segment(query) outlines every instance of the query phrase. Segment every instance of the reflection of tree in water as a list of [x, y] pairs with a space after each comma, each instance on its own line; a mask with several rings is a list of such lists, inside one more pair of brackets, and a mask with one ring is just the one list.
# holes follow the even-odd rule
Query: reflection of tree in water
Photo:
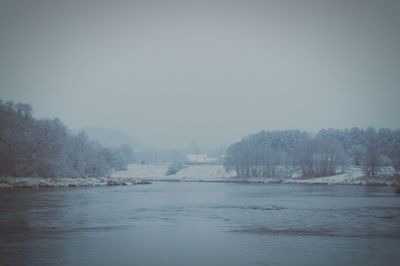
[[61, 237], [60, 232], [57, 228], [52, 226], [52, 218], [60, 217], [63, 198], [61, 193], [54, 194], [50, 191], [42, 193], [32, 190], [21, 189], [19, 190], [8, 190], [0, 192], [0, 254], [1, 262], [5, 265], [36, 264], [36, 263], [45, 264], [53, 262], [60, 250], [57, 240]]

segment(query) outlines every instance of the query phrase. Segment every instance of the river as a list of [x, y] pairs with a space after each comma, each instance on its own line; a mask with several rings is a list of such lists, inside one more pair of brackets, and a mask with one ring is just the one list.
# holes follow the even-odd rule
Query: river
[[35, 189], [0, 190], [0, 265], [170, 265], [179, 266], [200, 265], [400, 265], [400, 197], [396, 196], [392, 187], [262, 184], [182, 182], [156, 182], [150, 185]]

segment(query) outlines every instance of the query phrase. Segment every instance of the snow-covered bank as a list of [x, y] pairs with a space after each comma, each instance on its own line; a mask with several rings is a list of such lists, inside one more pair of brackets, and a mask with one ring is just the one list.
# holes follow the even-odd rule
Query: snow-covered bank
[[126, 171], [117, 171], [112, 174], [113, 177], [134, 177], [146, 180], [159, 181], [226, 181], [237, 176], [235, 172], [226, 172], [222, 165], [184, 165], [186, 166], [175, 174], [169, 175], [166, 174], [168, 169], [170, 165], [162, 165], [140, 164], [131, 164]]
[[141, 180], [136, 178], [112, 178], [107, 177], [99, 178], [51, 178], [29, 177], [4, 177], [0, 179], [0, 189], [11, 188], [32, 188], [55, 187], [68, 187], [89, 186], [126, 185], [149, 184], [150, 182], [145, 180]]
[[372, 178], [366, 178], [361, 168], [357, 167], [352, 167], [344, 173], [332, 176], [313, 178], [273, 178], [253, 177], [247, 178], [241, 177], [237, 177], [235, 172], [226, 172], [222, 165], [187, 165], [175, 174], [171, 175], [166, 175], [168, 169], [170, 165], [133, 164], [128, 166], [127, 171], [117, 171], [113, 173], [111, 177], [93, 178], [50, 178], [28, 177], [24, 178], [18, 177], [6, 177], [0, 178], [0, 188], [22, 188], [61, 187], [96, 186], [117, 185], [126, 185], [147, 184], [151, 181], [175, 181], [198, 182], [238, 182], [261, 183], [305, 184], [340, 184], [363, 185], [395, 185], [398, 181], [393, 177], [393, 173], [387, 170], [381, 171], [380, 176]]
[[361, 168], [354, 167], [343, 173], [332, 176], [321, 177], [311, 178], [294, 178], [272, 179], [265, 179], [264, 182], [267, 183], [274, 183], [297, 184], [324, 184], [333, 185], [337, 184], [348, 185], [387, 185], [389, 186], [397, 184], [396, 179], [391, 175], [382, 175], [375, 177], [365, 177], [365, 176]]
[[146, 179], [155, 179], [159, 177], [163, 177], [166, 176], [167, 168], [168, 170], [169, 165], [165, 164], [129, 164], [126, 171], [115, 171], [112, 175], [112, 177], [134, 177]]
[[397, 183], [391, 172], [386, 170], [382, 172], [380, 176], [372, 178], [366, 178], [361, 168], [357, 167], [352, 167], [344, 173], [333, 176], [313, 178], [273, 178], [253, 177], [249, 178], [237, 177], [235, 172], [226, 172], [222, 165], [186, 165], [183, 169], [172, 175], [166, 175], [169, 165], [133, 164], [128, 166], [127, 171], [122, 171], [114, 172], [112, 176], [116, 178], [124, 178], [129, 177], [138, 178], [151, 181], [163, 181], [212, 182], [243, 182], [266, 183], [304, 184], [337, 184], [372, 185], [393, 185]]

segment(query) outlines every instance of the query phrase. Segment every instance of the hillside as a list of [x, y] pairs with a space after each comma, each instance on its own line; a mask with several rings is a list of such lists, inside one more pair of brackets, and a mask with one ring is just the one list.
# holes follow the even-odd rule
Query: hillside
[[113, 129], [97, 127], [86, 127], [81, 129], [88, 134], [92, 140], [96, 141], [103, 145], [107, 147], [119, 147], [124, 144], [128, 144], [133, 148], [137, 149], [141, 147], [140, 141], [130, 135], [130, 134], [123, 131]]

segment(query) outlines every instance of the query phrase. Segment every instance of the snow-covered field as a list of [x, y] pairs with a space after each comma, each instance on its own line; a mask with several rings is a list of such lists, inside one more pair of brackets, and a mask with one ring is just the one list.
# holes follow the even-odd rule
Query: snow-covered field
[[313, 178], [273, 178], [253, 177], [249, 178], [237, 177], [235, 172], [226, 172], [222, 165], [187, 165], [175, 174], [171, 175], [165, 175], [170, 165], [133, 164], [128, 166], [127, 171], [116, 171], [110, 177], [96, 178], [50, 178], [28, 177], [24, 178], [18, 177], [6, 177], [0, 178], [0, 188], [47, 187], [65, 187], [88, 186], [123, 185], [145, 184], [151, 181], [176, 181], [199, 182], [241, 182], [264, 183], [304, 184], [343, 184], [366, 185], [395, 185], [397, 181], [393, 177], [393, 172], [391, 168], [382, 169], [379, 177], [370, 178], [366, 178], [361, 168], [357, 167], [352, 167], [344, 173], [333, 176]]
[[284, 183], [291, 183], [314, 184], [347, 184], [368, 185], [394, 185], [395, 179], [392, 177], [393, 173], [389, 174], [387, 173], [387, 169], [383, 169], [380, 173], [380, 175], [376, 177], [371, 177], [367, 178], [360, 167], [353, 167], [343, 173], [332, 176], [314, 178], [310, 178], [302, 179], [304, 178], [288, 179], [284, 180]]
[[126, 171], [119, 171], [112, 174], [113, 177], [134, 177], [146, 180], [159, 181], [226, 181], [236, 176], [236, 172], [226, 172], [222, 165], [187, 165], [182, 169], [175, 174], [171, 175], [165, 175], [170, 165], [162, 165], [140, 164], [131, 164]]
[[186, 165], [184, 168], [173, 175], [166, 175], [169, 165], [149, 165], [133, 164], [128, 166], [128, 170], [122, 171], [114, 172], [113, 177], [130, 177], [139, 178], [144, 180], [157, 181], [199, 181], [222, 182], [243, 182], [266, 183], [280, 183], [319, 184], [361, 184], [392, 185], [396, 182], [392, 176], [393, 172], [389, 169], [383, 169], [378, 177], [370, 178], [366, 178], [361, 168], [357, 167], [353, 167], [349, 169], [344, 173], [333, 176], [313, 178], [264, 178], [260, 177], [254, 178], [248, 178], [236, 177], [236, 172], [226, 172], [222, 165]]
[[135, 177], [147, 179], [157, 179], [157, 178], [165, 176], [166, 173], [169, 166], [170, 165], [162, 164], [132, 164], [128, 166], [126, 171], [115, 171], [112, 175], [112, 177]]

